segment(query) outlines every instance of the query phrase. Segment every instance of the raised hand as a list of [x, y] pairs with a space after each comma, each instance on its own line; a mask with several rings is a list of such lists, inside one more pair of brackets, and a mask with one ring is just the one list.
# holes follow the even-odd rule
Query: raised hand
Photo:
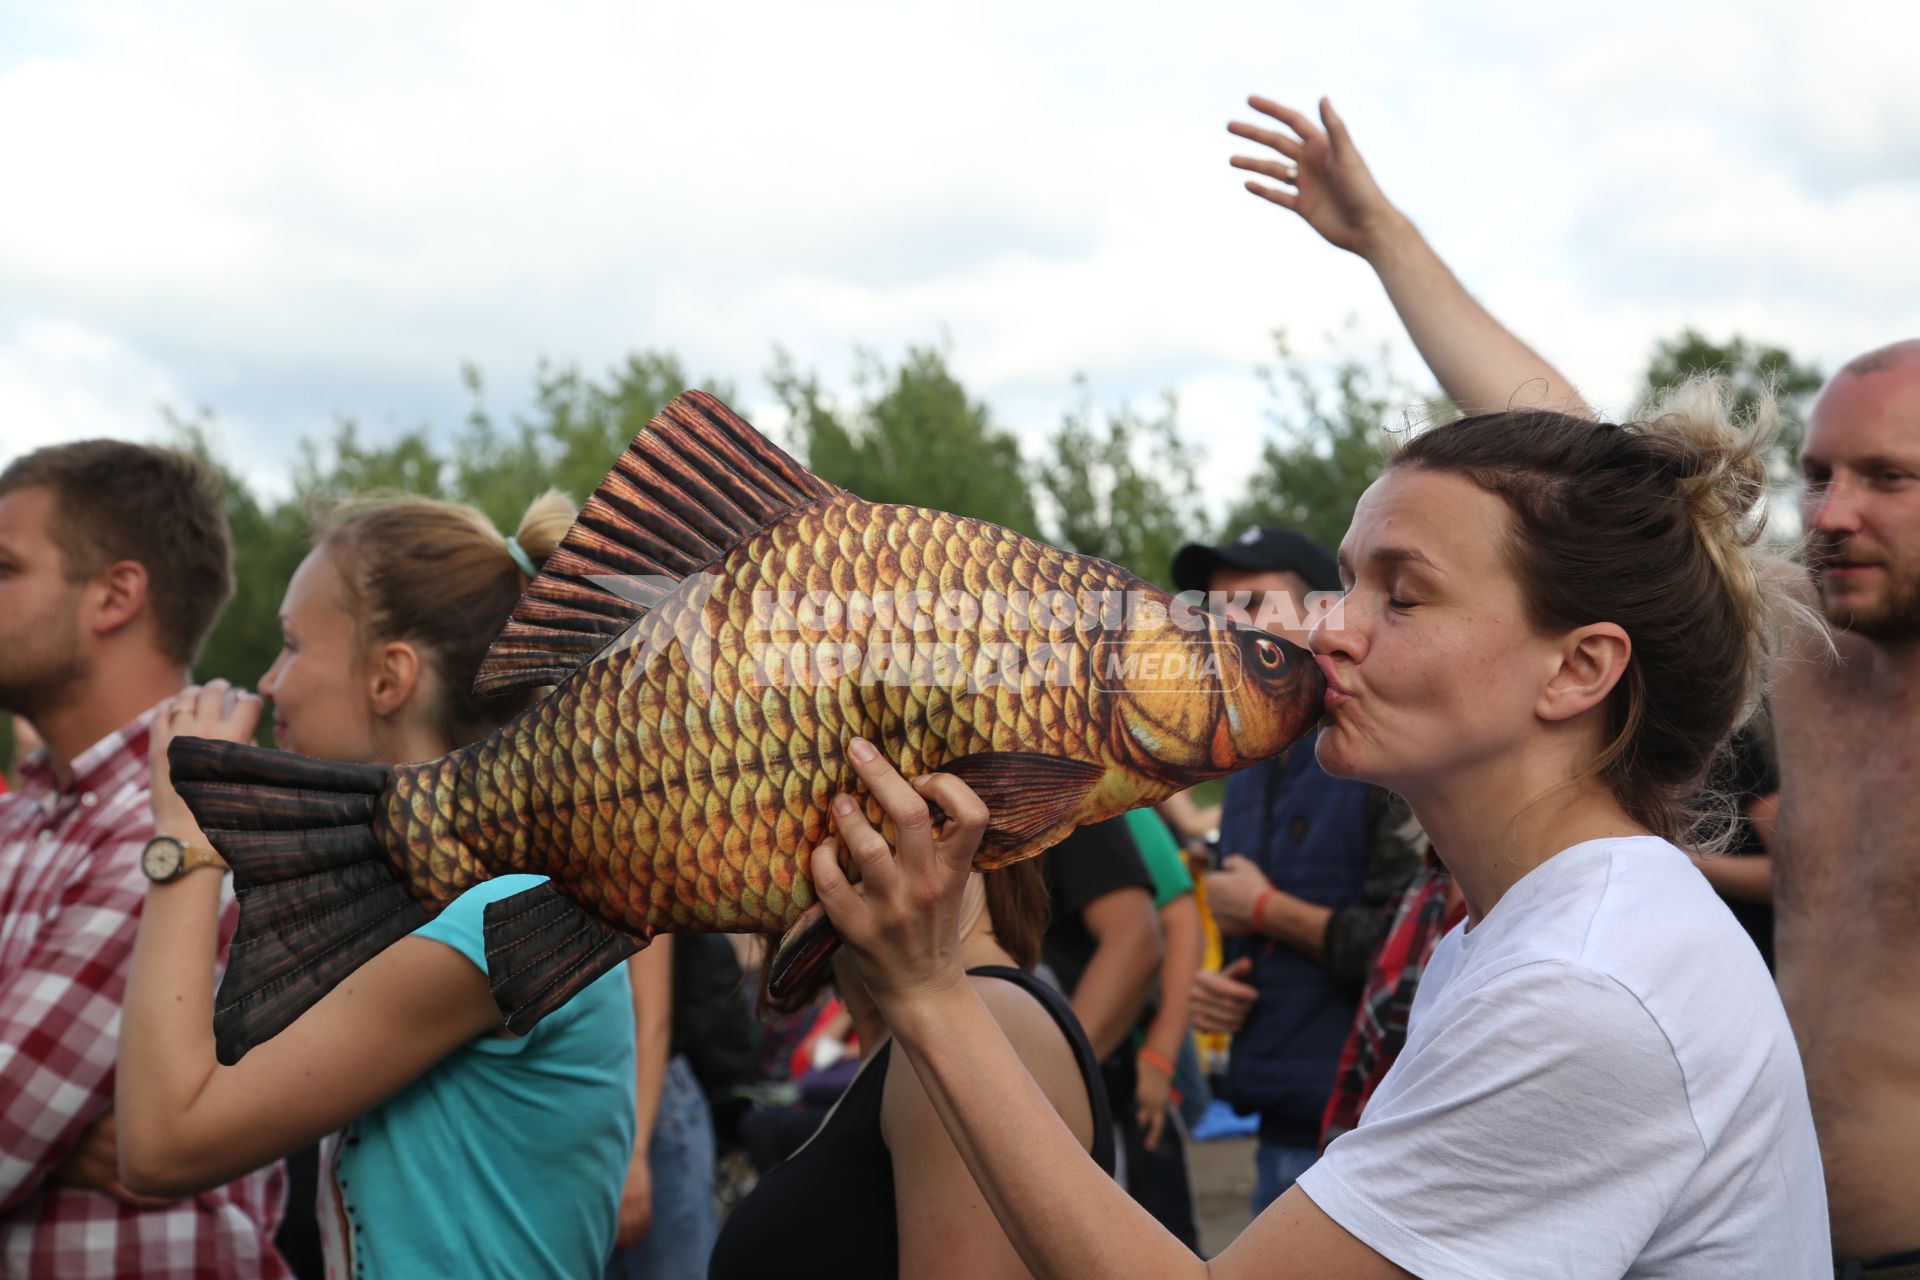
[[1244, 185], [1249, 192], [1298, 214], [1329, 243], [1369, 258], [1385, 234], [1404, 220], [1379, 189], [1330, 100], [1323, 98], [1319, 105], [1322, 127], [1303, 113], [1258, 95], [1247, 100], [1256, 111], [1285, 126], [1285, 130], [1236, 121], [1227, 126], [1230, 133], [1270, 149], [1270, 154], [1233, 156], [1232, 166], [1271, 179], [1276, 186], [1248, 179]]

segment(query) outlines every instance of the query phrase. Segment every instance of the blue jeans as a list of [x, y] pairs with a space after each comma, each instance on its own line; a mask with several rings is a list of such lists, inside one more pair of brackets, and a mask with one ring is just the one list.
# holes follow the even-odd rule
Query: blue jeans
[[1317, 1148], [1285, 1146], [1261, 1141], [1256, 1148], [1256, 1185], [1251, 1200], [1251, 1212], [1256, 1217], [1270, 1204], [1281, 1196], [1318, 1158]]
[[652, 1180], [652, 1227], [638, 1245], [616, 1249], [605, 1272], [605, 1280], [704, 1280], [718, 1228], [714, 1209], [715, 1141], [710, 1112], [704, 1095], [685, 1057], [675, 1056], [669, 1064], [648, 1150]]

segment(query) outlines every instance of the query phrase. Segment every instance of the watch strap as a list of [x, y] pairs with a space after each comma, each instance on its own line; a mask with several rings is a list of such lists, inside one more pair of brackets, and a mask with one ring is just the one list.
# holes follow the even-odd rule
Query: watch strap
[[183, 875], [188, 872], [206, 867], [217, 868], [225, 873], [231, 867], [212, 846], [196, 842], [182, 842], [184, 850], [183, 862], [179, 874]]

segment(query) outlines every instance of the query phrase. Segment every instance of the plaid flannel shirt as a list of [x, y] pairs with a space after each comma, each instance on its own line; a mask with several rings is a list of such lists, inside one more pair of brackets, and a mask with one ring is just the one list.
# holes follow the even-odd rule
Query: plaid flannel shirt
[[1422, 866], [1387, 909], [1387, 927], [1370, 966], [1352, 1029], [1342, 1051], [1334, 1086], [1322, 1121], [1321, 1148], [1357, 1125], [1365, 1105], [1404, 1047], [1410, 1011], [1423, 971], [1439, 941], [1466, 914], [1464, 901], [1450, 901], [1451, 877], [1429, 848]]
[[[285, 1198], [283, 1165], [160, 1209], [133, 1209], [100, 1192], [48, 1183], [49, 1174], [74, 1150], [91, 1124], [112, 1108], [121, 1007], [145, 885], [138, 858], [153, 830], [149, 807], [148, 712], [75, 758], [70, 782], [57, 784], [42, 748], [22, 764], [20, 789], [0, 797], [0, 1273], [12, 1280], [87, 1278], [282, 1278], [292, 1274], [271, 1244]], [[234, 913], [230, 902], [222, 936], [231, 937]]]

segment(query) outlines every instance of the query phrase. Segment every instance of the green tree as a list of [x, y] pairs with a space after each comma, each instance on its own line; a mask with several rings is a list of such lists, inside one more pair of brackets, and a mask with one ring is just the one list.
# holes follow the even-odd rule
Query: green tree
[[[226, 513], [233, 545], [235, 590], [202, 651], [194, 673], [199, 680], [221, 677], [244, 687], [255, 687], [281, 648], [279, 609], [287, 583], [307, 550], [308, 530], [300, 499], [263, 503], [241, 476], [223, 463], [212, 445], [219, 425], [205, 407], [190, 416], [166, 406], [162, 411], [178, 445], [215, 469], [224, 484]], [[263, 743], [270, 740], [270, 724], [263, 723], [258, 736]]]
[[[213, 446], [219, 426], [210, 411], [163, 410], [178, 443], [218, 469], [225, 483], [227, 512], [235, 548], [236, 593], [209, 639], [196, 673], [205, 679], [218, 675], [249, 686], [257, 683], [280, 649], [279, 606], [288, 582], [310, 545], [313, 513], [331, 499], [378, 491], [399, 491], [472, 503], [504, 532], [512, 532], [529, 501], [549, 487], [558, 487], [579, 503], [595, 488], [633, 436], [689, 383], [672, 354], [652, 351], [630, 355], [601, 379], [588, 378], [575, 366], [539, 365], [532, 408], [503, 427], [487, 413], [479, 374], [469, 365], [462, 375], [474, 403], [465, 424], [449, 444], [428, 425], [412, 429], [381, 445], [367, 444], [354, 420], [340, 419], [326, 438], [302, 440], [290, 498], [266, 501], [220, 460]], [[707, 388], [726, 399], [732, 392], [725, 384], [708, 379]]]
[[675, 397], [695, 384], [726, 402], [734, 399], [732, 384], [711, 377], [696, 384], [676, 356], [660, 350], [631, 353], [599, 381], [588, 377], [575, 365], [555, 366], [543, 360], [536, 369], [534, 406], [507, 427], [497, 423], [485, 407], [484, 390], [478, 370], [468, 364], [461, 374], [474, 403], [454, 448], [452, 492], [481, 510], [503, 531], [511, 532], [530, 501], [549, 487], [560, 489], [576, 503], [585, 502], [632, 439]]
[[444, 479], [446, 463], [439, 453], [430, 429], [424, 426], [407, 431], [385, 445], [363, 445], [357, 421], [344, 417], [337, 420], [331, 437], [323, 443], [307, 437], [300, 442], [300, 459], [293, 474], [296, 499], [309, 510], [339, 497], [381, 491], [400, 491], [438, 498], [448, 496]]
[[1394, 446], [1389, 424], [1404, 419], [1408, 406], [1424, 404], [1423, 417], [1439, 417], [1450, 411], [1438, 395], [1421, 396], [1392, 373], [1384, 349], [1370, 360], [1345, 355], [1327, 371], [1315, 371], [1295, 356], [1281, 331], [1274, 332], [1277, 361], [1258, 370], [1273, 402], [1268, 414], [1276, 435], [1264, 443], [1241, 499], [1231, 508], [1227, 526], [1230, 531], [1256, 522], [1298, 528], [1332, 549], [1345, 536], [1356, 502], [1381, 471]]
[[994, 522], [1028, 534], [1038, 533], [1038, 522], [1017, 437], [992, 423], [987, 406], [970, 398], [937, 349], [915, 347], [892, 369], [870, 353], [859, 354], [855, 382], [861, 400], [852, 408], [836, 404], [823, 394], [816, 375], [800, 373], [784, 351], [778, 351], [767, 380], [789, 415], [794, 441], [812, 471], [868, 500], [925, 506]]
[[1049, 442], [1049, 454], [1037, 467], [1038, 488], [1049, 504], [1049, 537], [1061, 546], [1119, 564], [1162, 586], [1170, 586], [1171, 559], [1179, 547], [1205, 530], [1197, 474], [1200, 451], [1179, 432], [1176, 400], [1169, 392], [1155, 411], [1144, 413], [1127, 404], [1105, 414], [1098, 423], [1083, 379], [1080, 405], [1069, 411]]
[[1767, 462], [1775, 486], [1788, 486], [1798, 478], [1797, 456], [1805, 431], [1805, 416], [1812, 396], [1825, 380], [1817, 364], [1800, 362], [1784, 349], [1734, 335], [1726, 343], [1715, 343], [1690, 326], [1675, 337], [1657, 340], [1644, 379], [1644, 402], [1651, 405], [1687, 378], [1701, 374], [1717, 374], [1728, 379], [1734, 393], [1735, 411], [1743, 417], [1751, 412], [1762, 395], [1772, 393], [1779, 411], [1782, 429]]

